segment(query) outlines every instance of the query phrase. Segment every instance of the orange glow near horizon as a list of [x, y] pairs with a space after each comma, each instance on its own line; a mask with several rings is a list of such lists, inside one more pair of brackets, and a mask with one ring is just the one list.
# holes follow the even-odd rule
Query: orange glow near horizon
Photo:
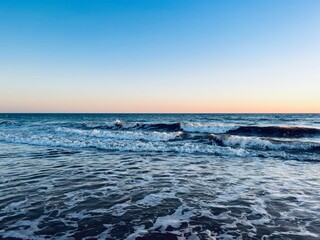
[[71, 101], [61, 99], [56, 101], [27, 101], [18, 101], [5, 104], [0, 103], [0, 111], [4, 113], [24, 112], [37, 113], [92, 113], [320, 113], [320, 105], [315, 102], [302, 102], [284, 103], [272, 101], [269, 102], [257, 101], [253, 99], [251, 102], [240, 99], [237, 101], [206, 101], [206, 102], [187, 100], [183, 102], [168, 100], [170, 101], [139, 100], [119, 101], [121, 100], [113, 101], [87, 101], [83, 100]]

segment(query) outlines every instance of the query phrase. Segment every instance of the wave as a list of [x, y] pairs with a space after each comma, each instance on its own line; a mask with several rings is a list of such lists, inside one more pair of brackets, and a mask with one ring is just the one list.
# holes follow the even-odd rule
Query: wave
[[[75, 122], [53, 123], [55, 124], [47, 123], [49, 128], [53, 126], [71, 128], [85, 130], [104, 130], [138, 131], [167, 132], [171, 133], [174, 132], [183, 132], [187, 134], [197, 134], [195, 133], [204, 134], [225, 134], [243, 136], [271, 137], [278, 138], [293, 138], [312, 137], [320, 135], [320, 128], [316, 128], [295, 126], [265, 126], [243, 125], [219, 123], [208, 123], [186, 122], [152, 122], [148, 123], [134, 122], [124, 122], [117, 119], [112, 122]], [[15, 122], [7, 121], [2, 121], [0, 124], [12, 124]]]
[[10, 120], [1, 120], [0, 118], [0, 125], [11, 125], [20, 124], [18, 122]]
[[132, 127], [135, 129], [151, 130], [156, 131], [164, 131], [173, 132], [182, 131], [181, 124], [178, 122], [174, 123], [137, 123]]
[[202, 144], [190, 142], [188, 141], [184, 142], [144, 141], [137, 140], [135, 142], [131, 139], [119, 139], [97, 138], [93, 138], [89, 136], [80, 138], [79, 136], [64, 136], [49, 134], [36, 135], [31, 133], [29, 134], [5, 134], [0, 131], [0, 140], [5, 142], [23, 144], [54, 147], [79, 148], [94, 148], [104, 150], [114, 151], [145, 152], [166, 152], [189, 153], [212, 154], [222, 156], [243, 156], [248, 153], [242, 149], [233, 149], [229, 147], [222, 147], [215, 145]]
[[208, 124], [196, 123], [185, 122], [181, 123], [181, 129], [186, 132], [193, 133], [209, 133], [220, 134], [225, 133], [238, 127], [234, 126], [236, 125], [218, 124]]
[[76, 128], [87, 130], [99, 129], [100, 130], [145, 130], [150, 131], [171, 132], [175, 132], [182, 131], [181, 126], [179, 122], [173, 123], [147, 123], [133, 122], [135, 123], [129, 122], [123, 122], [117, 119], [113, 122], [111, 122], [103, 123], [99, 122], [71, 123], [66, 123], [62, 125], [63, 127]]
[[183, 132], [173, 132], [169, 133], [165, 132], [150, 132], [128, 131], [109, 131], [98, 129], [89, 130], [73, 129], [62, 127], [58, 127], [55, 131], [61, 134], [74, 135], [84, 136], [89, 137], [103, 138], [107, 139], [130, 140], [134, 140], [157, 141], [167, 141], [172, 140], [183, 135]]
[[98, 129], [88, 130], [75, 129], [62, 127], [57, 127], [52, 135], [57, 137], [68, 138], [72, 137], [78, 139], [92, 139], [96, 138], [105, 141], [121, 141], [132, 140], [133, 145], [136, 141], [153, 142], [177, 142], [191, 142], [195, 144], [214, 144], [221, 147], [228, 147], [242, 149], [267, 150], [275, 150], [292, 151], [296, 150], [317, 152], [320, 148], [320, 143], [307, 141], [287, 140], [279, 140], [265, 137], [263, 138], [248, 136], [240, 136], [224, 134], [217, 135], [213, 134], [202, 134], [186, 133], [182, 131], [167, 132], [147, 131], [137, 131], [119, 130], [111, 131]]
[[122, 129], [124, 125], [120, 120], [115, 120], [114, 122], [110, 123], [96, 123], [92, 122], [86, 123], [78, 123], [74, 125], [72, 124], [67, 126], [70, 127], [74, 127], [86, 130], [96, 129], [107, 130], [115, 130]]
[[318, 128], [303, 127], [293, 126], [239, 126], [235, 124], [221, 124], [213, 123], [209, 124], [185, 122], [182, 122], [180, 125], [181, 130], [188, 133], [202, 133], [225, 134], [236, 135], [251, 136], [274, 137], [298, 138], [303, 137], [308, 137], [313, 136], [320, 135], [320, 129]]
[[[114, 151], [130, 151], [194, 153], [209, 154], [227, 156], [234, 156], [245, 155], [253, 157], [258, 156], [275, 157], [297, 159], [308, 159], [311, 155], [312, 159], [319, 160], [320, 144], [318, 136], [320, 133], [320, 128], [313, 127], [291, 126], [277, 126], [239, 125], [236, 123], [231, 124], [222, 122], [174, 122], [167, 121], [149, 122], [122, 121], [118, 119], [114, 121], [65, 121], [39, 121], [33, 122], [27, 121], [20, 123], [4, 119], [0, 121], [0, 125], [4, 125], [0, 132], [0, 141], [14, 143], [20, 143], [34, 145], [73, 148], [93, 148]], [[18, 124], [19, 129], [17, 130], [15, 125], [12, 127], [8, 124]], [[24, 127], [19, 127], [22, 123]]]
[[78, 129], [85, 130], [92, 130], [96, 129], [103, 130], [118, 130], [124, 128], [124, 123], [121, 121], [117, 119], [115, 121], [111, 122], [59, 122], [53, 121], [55, 122], [49, 122], [45, 123], [47, 126], [52, 127], [61, 127]]
[[228, 132], [225, 133], [233, 135], [254, 136], [273, 137], [286, 138], [295, 138], [306, 137], [315, 136], [320, 134], [320, 129], [316, 128], [299, 127], [291, 126], [240, 126], [240, 127], [226, 131]]
[[272, 150], [279, 151], [277, 150], [288, 151], [298, 151], [319, 152], [320, 150], [320, 144], [312, 142], [290, 141], [283, 141], [265, 138], [251, 137], [243, 136], [221, 135], [216, 135], [212, 134], [208, 137], [211, 139], [219, 146], [223, 146], [227, 147], [247, 149], [264, 150]]
[[178, 132], [180, 131], [192, 133], [224, 133], [237, 127], [233, 125], [213, 124], [206, 124], [185, 122], [163, 123], [142, 123], [138, 122], [134, 123], [127, 122], [123, 122], [117, 119], [113, 122], [107, 123], [77, 123], [79, 124], [74, 123], [71, 125], [63, 125], [66, 127], [72, 127], [79, 128], [87, 130], [93, 129], [110, 130], [141, 130], [148, 131], [171, 132]]
[[60, 128], [53, 132], [40, 132], [26, 131], [6, 133], [0, 131], [0, 141], [10, 143], [34, 145], [52, 147], [61, 147], [70, 149], [88, 149], [92, 148], [110, 151], [123, 152], [160, 152], [158, 153], [170, 152], [188, 154], [200, 154], [229, 157], [261, 157], [266, 158], [271, 157], [288, 160], [315, 161], [319, 161], [320, 143], [292, 141], [281, 141], [272, 139], [253, 137], [241, 136], [205, 134], [194, 136], [186, 134], [178, 133], [144, 132], [107, 131], [92, 130], [88, 131], [72, 129], [66, 129]]

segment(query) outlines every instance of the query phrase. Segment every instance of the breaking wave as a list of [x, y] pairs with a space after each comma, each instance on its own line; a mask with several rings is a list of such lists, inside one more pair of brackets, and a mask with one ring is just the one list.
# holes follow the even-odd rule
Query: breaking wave
[[170, 131], [168, 132], [182, 131], [181, 124], [177, 122], [178, 123], [157, 123], [149, 124], [141, 123], [137, 123], [132, 127], [135, 129], [151, 130], [154, 131]]
[[275, 137], [296, 138], [312, 136], [319, 135], [320, 133], [320, 129], [316, 128], [299, 127], [293, 126], [241, 126], [237, 128], [227, 131], [228, 134], [240, 135], [249, 136], [254, 136]]
[[211, 133], [218, 134], [225, 133], [233, 129], [238, 128], [234, 125], [220, 124], [207, 124], [197, 123], [183, 122], [182, 124], [181, 122], [181, 127], [185, 132], [194, 133]]
[[253, 157], [260, 156], [280, 156], [281, 158], [304, 159], [320, 160], [319, 156], [320, 148], [320, 129], [316, 127], [286, 126], [279, 126], [273, 125], [267, 126], [249, 125], [239, 125], [235, 122], [197, 122], [185, 121], [177, 122], [163, 121], [145, 122], [116, 120], [112, 121], [66, 121], [28, 121], [22, 125], [15, 121], [7, 120], [0, 120], [0, 141], [14, 143], [71, 148], [93, 148], [114, 151], [139, 151], [191, 153], [210, 154], [226, 156], [235, 155], [235, 156], [244, 155]]
[[9, 125], [20, 124], [18, 122], [10, 120], [1, 120], [0, 118], [0, 125]]
[[94, 137], [110, 139], [127, 140], [138, 140], [153, 141], [151, 142], [158, 141], [168, 141], [176, 138], [184, 134], [181, 132], [157, 132], [125, 131], [107, 131], [99, 129], [88, 130], [74, 129], [60, 127], [56, 129], [56, 132], [64, 134], [78, 135], [83, 136], [90, 137]]
[[233, 115], [223, 114], [65, 114], [0, 114], [0, 239], [186, 239], [320, 239], [319, 221], [320, 217], [319, 200], [320, 145], [319, 125], [320, 114], [296, 115], [241, 114]]
[[219, 136], [212, 134], [209, 136], [218, 146], [226, 146], [236, 148], [250, 149], [265, 150], [274, 150], [309, 151], [320, 151], [320, 143], [310, 142], [292, 141], [278, 140], [267, 138], [250, 137], [244, 136], [221, 135]]
[[[125, 138], [121, 137], [107, 138], [94, 138], [91, 134], [85, 137], [85, 135], [81, 138], [78, 136], [71, 136], [67, 137], [47, 134], [36, 135], [32, 134], [29, 135], [25, 134], [4, 134], [0, 132], [0, 141], [4, 141], [12, 143], [18, 143], [44, 146], [74, 148], [94, 148], [103, 150], [116, 151], [145, 152], [168, 152], [209, 154], [231, 156], [229, 155], [242, 156], [247, 152], [243, 149], [233, 149], [229, 147], [226, 148], [212, 145], [202, 144], [187, 141], [183, 142], [169, 142], [157, 141], [154, 139], [151, 141], [141, 141], [140, 140], [140, 136], [135, 137], [133, 136]], [[138, 139], [137, 141], [132, 141], [134, 137]], [[152, 136], [148, 137], [152, 139]]]

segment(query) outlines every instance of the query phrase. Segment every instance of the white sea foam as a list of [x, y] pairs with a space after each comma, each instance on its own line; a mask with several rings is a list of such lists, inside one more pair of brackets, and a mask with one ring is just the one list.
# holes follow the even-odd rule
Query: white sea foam
[[4, 208], [4, 210], [6, 213], [10, 213], [15, 212], [13, 213], [20, 212], [24, 212], [26, 207], [27, 208], [30, 204], [30, 202], [28, 198], [25, 198], [24, 200], [16, 202], [13, 202], [8, 205]]
[[145, 197], [142, 199], [138, 201], [137, 202], [138, 205], [153, 206], [159, 205], [165, 198], [161, 193], [157, 194], [150, 194]]
[[14, 121], [10, 120], [6, 120], [0, 119], [0, 125], [4, 124], [5, 126], [5, 124], [8, 125], [19, 124], [19, 122]]
[[166, 199], [173, 198], [177, 198], [176, 195], [178, 193], [185, 193], [189, 192], [189, 189], [183, 187], [179, 187], [177, 183], [173, 183], [173, 187], [172, 189], [166, 188], [162, 189], [162, 191], [157, 193], [152, 193], [146, 196], [142, 199], [137, 201], [136, 204], [150, 207], [151, 206], [156, 206], [160, 204]]
[[104, 138], [99, 138], [85, 137], [81, 138], [74, 136], [66, 136], [47, 134], [41, 134], [37, 135], [30, 132], [26, 134], [7, 134], [0, 132], [0, 140], [3, 141], [15, 143], [21, 143], [34, 145], [58, 147], [85, 148], [95, 148], [115, 151], [128, 151], [139, 152], [143, 151], [160, 152], [196, 153], [221, 155], [242, 156], [249, 154], [243, 149], [233, 149], [229, 147], [221, 147], [214, 145], [195, 143], [187, 141], [179, 142], [146, 141], [141, 141], [123, 140]]
[[[115, 127], [109, 130], [103, 129], [104, 121], [100, 119], [92, 124], [100, 124], [96, 129], [71, 123], [64, 125], [57, 124], [44, 127], [25, 125], [18, 130], [13, 126], [1, 125], [0, 141], [1, 195], [0, 220], [3, 226], [0, 230], [0, 238], [43, 239], [92, 239], [109, 239], [164, 238], [168, 236], [181, 240], [204, 239], [236, 239], [303, 238], [318, 239], [320, 234], [318, 226], [320, 216], [319, 201], [319, 186], [318, 182], [319, 164], [290, 161], [279, 161], [275, 156], [291, 159], [293, 155], [302, 159], [312, 155], [315, 159], [319, 159], [317, 147], [308, 152], [314, 138], [265, 138], [232, 136], [223, 134], [210, 138], [208, 134], [191, 134], [167, 140], [148, 140], [156, 127], [130, 129], [126, 128], [131, 122], [122, 122], [125, 127]], [[143, 138], [135, 137], [124, 138], [120, 135], [135, 131], [140, 133]], [[86, 148], [95, 148], [120, 151], [115, 153]], [[170, 125], [166, 130], [162, 130], [160, 125], [159, 131], [174, 133]], [[116, 137], [103, 136], [104, 132], [109, 132]], [[68, 132], [70, 128], [81, 132]], [[46, 147], [36, 147], [31, 145], [42, 145]], [[262, 159], [257, 153], [267, 157]]]
[[111, 139], [117, 139], [122, 140], [120, 139], [129, 140], [137, 140], [158, 141], [167, 141], [176, 138], [176, 137], [181, 135], [181, 133], [179, 132], [168, 133], [164, 132], [143, 132], [135, 131], [137, 132], [131, 131], [109, 131], [96, 129], [90, 130], [71, 129], [69, 128], [60, 127], [55, 130], [60, 133], [72, 134], [77, 135], [91, 137], [95, 137]]
[[[40, 230], [38, 226], [43, 220], [45, 217], [44, 215], [40, 217], [39, 218], [32, 221], [28, 220], [20, 220], [10, 226], [12, 227], [16, 227], [20, 228], [16, 230], [11, 230], [4, 232], [3, 231], [2, 237], [7, 238], [29, 239], [41, 240], [45, 238], [42, 236], [36, 236], [35, 233], [36, 232]], [[1, 231], [0, 229], [0, 233], [1, 235]]]
[[[319, 143], [304, 139], [301, 143], [298, 139], [278, 139], [238, 136], [222, 134], [215, 135], [201, 134], [200, 138], [195, 137], [191, 134], [185, 134], [181, 131], [166, 132], [158, 131], [149, 131], [145, 129], [134, 129], [128, 130], [127, 128], [107, 130], [103, 129], [79, 129], [54, 125], [49, 128], [34, 129], [22, 128], [19, 132], [9, 127], [0, 133], [0, 141], [15, 143], [56, 147], [77, 148], [93, 148], [102, 149], [110, 151], [153, 152], [173, 152], [195, 154], [193, 153], [220, 155], [223, 156], [269, 156], [286, 159], [313, 160], [318, 160], [316, 152], [319, 147]], [[188, 131], [201, 132], [224, 132], [236, 127], [222, 124], [220, 126], [207, 124], [189, 123], [182, 123], [182, 128]], [[302, 150], [309, 154], [295, 154], [292, 150]], [[120, 124], [118, 121], [111, 124]], [[307, 150], [312, 150], [310, 155]], [[210, 139], [217, 141], [210, 141]]]
[[114, 217], [119, 217], [126, 213], [126, 207], [127, 209], [130, 205], [131, 207], [131, 202], [130, 200], [124, 203], [120, 203], [113, 206], [109, 209], [111, 211], [111, 215], [116, 216]]
[[174, 228], [179, 228], [183, 222], [189, 222], [191, 217], [195, 216], [194, 215], [193, 212], [184, 205], [181, 205], [172, 215], [168, 215], [160, 217], [157, 218], [156, 221], [153, 226], [152, 229], [158, 229], [162, 232], [165, 232], [166, 228], [170, 226]]
[[[95, 237], [99, 240], [104, 240], [110, 238], [110, 233], [112, 230], [114, 226], [113, 224], [104, 224], [103, 226], [107, 229]], [[92, 238], [93, 237], [89, 238], [92, 239]]]
[[235, 129], [238, 127], [236, 125], [226, 124], [218, 124], [210, 123], [212, 124], [206, 123], [208, 124], [200, 123], [195, 123], [187, 122], [183, 122], [182, 124], [181, 122], [181, 127], [184, 131], [188, 132], [207, 133], [211, 133], [220, 134], [228, 132], [230, 130]]
[[67, 214], [66, 219], [74, 219], [83, 220], [83, 219], [92, 217], [92, 215], [85, 210], [81, 210], [80, 212], [74, 212]]
[[121, 120], [117, 119], [114, 121], [114, 125], [118, 126], [122, 126], [123, 124]]
[[138, 226], [134, 227], [135, 231], [136, 232], [134, 232], [127, 237], [126, 238], [125, 240], [134, 240], [138, 237], [141, 237], [147, 233], [149, 232], [146, 230], [144, 225], [140, 225], [142, 226]]
[[300, 142], [292, 140], [283, 141], [263, 138], [253, 137], [238, 136], [224, 135], [219, 136], [213, 135], [213, 139], [214, 138], [221, 140], [224, 146], [228, 146], [234, 148], [250, 149], [271, 150], [308, 150], [312, 148], [313, 147], [319, 146], [319, 144], [311, 142]]

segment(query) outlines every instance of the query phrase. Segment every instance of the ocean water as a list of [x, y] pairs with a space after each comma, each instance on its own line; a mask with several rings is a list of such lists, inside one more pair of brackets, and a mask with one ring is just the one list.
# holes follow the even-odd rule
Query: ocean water
[[0, 114], [0, 239], [190, 239], [320, 239], [320, 114]]

